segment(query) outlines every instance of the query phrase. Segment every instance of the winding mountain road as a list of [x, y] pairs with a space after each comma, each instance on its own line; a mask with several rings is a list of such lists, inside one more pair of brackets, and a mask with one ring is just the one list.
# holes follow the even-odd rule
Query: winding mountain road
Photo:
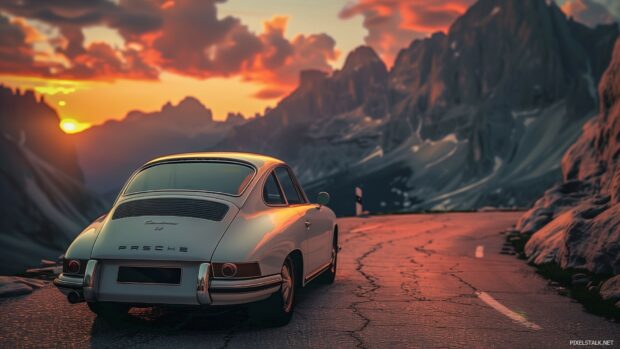
[[530, 267], [513, 256], [499, 255], [504, 238], [500, 233], [518, 220], [519, 212], [484, 212], [423, 215], [398, 215], [363, 218], [345, 218], [340, 220], [342, 252], [339, 256], [339, 274], [334, 285], [312, 285], [300, 292], [295, 316], [289, 325], [281, 328], [264, 327], [248, 318], [242, 309], [216, 314], [183, 310], [133, 309], [128, 321], [111, 324], [92, 315], [84, 304], [69, 305], [61, 294], [51, 285], [24, 297], [0, 300], [0, 347], [16, 347], [175, 348], [259, 348], [270, 347], [357, 348], [474, 347], [554, 348], [568, 347], [571, 340], [613, 340], [620, 345], [620, 325], [584, 312], [580, 304], [560, 295]]

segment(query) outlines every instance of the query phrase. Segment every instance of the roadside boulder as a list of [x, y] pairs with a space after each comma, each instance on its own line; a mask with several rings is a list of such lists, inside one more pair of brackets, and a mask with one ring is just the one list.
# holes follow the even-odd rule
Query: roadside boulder
[[603, 300], [616, 302], [616, 306], [620, 305], [620, 275], [616, 275], [603, 283], [600, 289], [600, 295]]
[[[599, 113], [584, 126], [582, 135], [577, 141], [565, 154], [562, 161], [563, 182], [549, 189], [518, 222], [516, 228], [523, 234], [533, 234], [527, 243], [524, 250], [530, 262], [536, 264], [555, 263], [564, 268], [584, 269], [596, 274], [607, 275], [620, 275], [620, 63], [620, 38], [616, 42], [611, 62], [600, 82], [598, 91], [599, 99]], [[606, 285], [609, 290], [619, 284], [616, 280], [601, 287], [601, 294]]]
[[44, 281], [35, 279], [31, 279], [27, 278], [10, 276], [0, 276], [0, 298], [19, 296], [28, 294], [32, 293], [34, 289], [40, 288], [46, 285]]

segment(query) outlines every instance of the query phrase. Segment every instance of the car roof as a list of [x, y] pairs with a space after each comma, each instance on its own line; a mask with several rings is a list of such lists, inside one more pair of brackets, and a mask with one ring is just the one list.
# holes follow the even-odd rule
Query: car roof
[[284, 162], [276, 158], [271, 157], [259, 154], [240, 152], [198, 152], [196, 153], [187, 153], [170, 155], [156, 158], [146, 163], [144, 166], [148, 166], [160, 162], [174, 161], [193, 160], [227, 160], [238, 161], [248, 163], [259, 169], [265, 166], [269, 166], [275, 164], [283, 164]]

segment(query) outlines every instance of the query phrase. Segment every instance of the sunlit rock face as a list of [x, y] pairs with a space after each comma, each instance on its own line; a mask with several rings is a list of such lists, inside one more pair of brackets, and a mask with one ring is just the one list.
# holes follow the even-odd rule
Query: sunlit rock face
[[616, 42], [611, 63], [602, 78], [599, 87], [599, 114], [585, 125], [582, 134], [577, 141], [565, 154], [562, 161], [563, 183], [548, 190], [524, 216], [519, 222], [517, 228], [524, 233], [534, 233], [524, 250], [531, 260], [537, 264], [555, 262], [564, 268], [583, 268], [599, 274], [620, 274], [620, 78], [620, 40]]
[[73, 144], [67, 135], [59, 129], [59, 119], [55, 111], [42, 101], [37, 101], [32, 92], [15, 92], [0, 86], [0, 197], [2, 201], [0, 205], [0, 274], [22, 272], [27, 266], [37, 266], [41, 258], [56, 258], [88, 223], [104, 210], [100, 202], [87, 192], [82, 183], [82, 173], [79, 168]]
[[370, 212], [409, 210], [467, 210], [485, 207], [529, 207], [548, 187], [562, 179], [560, 164], [563, 155], [579, 136], [583, 125], [597, 110], [597, 84], [608, 63], [618, 30], [615, 24], [590, 28], [568, 19], [554, 3], [541, 0], [480, 0], [452, 25], [447, 34], [437, 33], [424, 40], [417, 40], [400, 52], [390, 71], [370, 48], [362, 47], [350, 53], [343, 68], [329, 76], [319, 72], [302, 72], [299, 88], [263, 116], [234, 129], [226, 138], [211, 149], [252, 151], [277, 156], [291, 163], [312, 196], [321, 189], [332, 192], [332, 207], [341, 215], [352, 214], [354, 207], [354, 186], [364, 188], [364, 205]]

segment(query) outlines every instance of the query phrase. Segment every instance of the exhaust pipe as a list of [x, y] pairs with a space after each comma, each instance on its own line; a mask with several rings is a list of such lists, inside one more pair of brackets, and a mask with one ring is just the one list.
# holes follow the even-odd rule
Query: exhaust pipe
[[80, 303], [85, 301], [83, 296], [80, 292], [74, 291], [70, 291], [67, 296], [68, 301], [72, 304]]

